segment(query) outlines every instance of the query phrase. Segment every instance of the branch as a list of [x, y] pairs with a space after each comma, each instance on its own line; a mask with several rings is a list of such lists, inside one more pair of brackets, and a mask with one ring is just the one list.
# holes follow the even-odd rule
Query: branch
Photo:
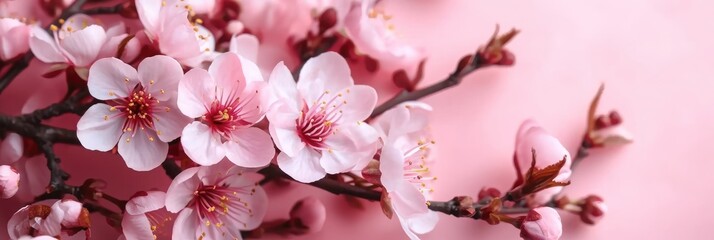
[[[328, 178], [323, 178], [323, 179], [310, 183], [306, 183], [313, 186], [327, 191], [337, 195], [341, 195], [342, 194], [356, 197], [372, 201], [379, 201], [381, 197], [381, 192], [360, 187], [340, 182], [336, 180]], [[271, 164], [258, 172], [266, 176], [274, 176], [296, 181], [286, 174], [275, 165]]]
[[93, 101], [88, 104], [79, 104], [85, 97], [89, 96], [89, 91], [85, 88], [74, 95], [68, 98], [61, 102], [53, 104], [45, 108], [36, 110], [30, 113], [19, 116], [28, 122], [38, 123], [42, 120], [62, 115], [66, 113], [74, 113], [80, 115], [84, 113], [90, 106], [98, 102], [97, 101]]
[[463, 78], [476, 70], [489, 65], [484, 63], [479, 54], [475, 54], [471, 63], [462, 68], [460, 67], [449, 75], [446, 79], [431, 85], [425, 88], [410, 92], [406, 91], [402, 91], [400, 94], [375, 108], [370, 118], [374, 118], [380, 115], [390, 109], [403, 102], [417, 100], [448, 88], [458, 85], [463, 79]]

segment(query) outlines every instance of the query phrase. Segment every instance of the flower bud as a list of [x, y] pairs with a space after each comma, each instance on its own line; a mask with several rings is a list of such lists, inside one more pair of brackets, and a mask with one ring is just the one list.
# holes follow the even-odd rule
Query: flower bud
[[538, 207], [540, 208], [531, 209], [528, 214], [523, 220], [523, 222], [520, 228], [521, 230], [520, 236], [526, 240], [556, 240], [560, 238], [562, 234], [562, 225], [560, 217], [555, 209], [547, 207]]
[[289, 214], [291, 222], [296, 223], [293, 225], [295, 228], [293, 233], [299, 234], [312, 233], [320, 231], [324, 224], [326, 219], [326, 209], [322, 202], [318, 198], [312, 197], [307, 197], [297, 202], [292, 208]]
[[604, 215], [607, 211], [607, 207], [604, 202], [599, 196], [591, 195], [580, 201], [579, 205], [581, 208], [580, 214], [579, 214], [582, 221], [588, 224], [594, 224], [600, 220]]
[[0, 168], [0, 198], [5, 199], [9, 198], [13, 196], [17, 193], [19, 184], [20, 174], [14, 169], [10, 166], [6, 165], [2, 165]]

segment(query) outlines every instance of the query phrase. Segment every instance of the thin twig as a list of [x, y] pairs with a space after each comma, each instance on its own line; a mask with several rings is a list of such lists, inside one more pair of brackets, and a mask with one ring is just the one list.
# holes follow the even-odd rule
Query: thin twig
[[463, 78], [476, 70], [489, 65], [483, 64], [483, 59], [482, 61], [478, 54], [473, 56], [473, 62], [462, 69], [458, 69], [450, 74], [447, 78], [441, 81], [424, 88], [411, 92], [403, 91], [395, 97], [382, 104], [375, 108], [370, 118], [374, 118], [380, 115], [390, 109], [403, 102], [417, 100], [451, 87], [458, 85], [463, 79]]
[[[356, 186], [340, 182], [336, 180], [329, 178], [323, 178], [323, 179], [310, 183], [306, 183], [313, 186], [327, 191], [337, 195], [341, 195], [342, 194], [356, 197], [372, 201], [379, 201], [381, 197], [381, 192]], [[294, 181], [296, 181], [282, 171], [278, 166], [271, 164], [258, 172], [266, 176], [276, 176]]]

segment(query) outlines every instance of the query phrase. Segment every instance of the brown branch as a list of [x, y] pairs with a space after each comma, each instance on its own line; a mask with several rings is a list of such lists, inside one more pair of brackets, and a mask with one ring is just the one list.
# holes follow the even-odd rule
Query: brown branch
[[445, 79], [429, 86], [412, 92], [403, 91], [395, 97], [376, 107], [370, 117], [370, 118], [374, 118], [380, 115], [390, 109], [403, 102], [417, 100], [451, 87], [458, 85], [463, 79], [463, 78], [476, 70], [486, 66], [490, 66], [489, 64], [485, 64], [479, 53], [473, 56], [472, 62], [467, 65], [462, 67], [460, 66]]
[[[381, 197], [381, 192], [356, 186], [340, 182], [336, 180], [329, 178], [323, 178], [323, 179], [310, 183], [306, 183], [313, 186], [327, 191], [337, 195], [341, 195], [342, 194], [356, 197], [372, 201], [379, 201]], [[278, 166], [271, 164], [258, 172], [268, 177], [272, 176], [275, 177], [279, 177], [295, 181], [294, 179], [293, 179], [281, 170], [280, 170]]]
[[111, 14], [115, 14], [119, 13], [124, 10], [124, 2], [120, 3], [115, 5], [116, 6], [106, 7], [99, 7], [83, 10], [82, 13], [89, 15], [96, 15]]

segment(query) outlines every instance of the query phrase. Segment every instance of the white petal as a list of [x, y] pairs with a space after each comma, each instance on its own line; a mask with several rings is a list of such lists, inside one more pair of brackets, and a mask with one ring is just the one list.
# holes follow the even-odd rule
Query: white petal
[[110, 106], [102, 103], [94, 105], [87, 110], [77, 124], [77, 136], [82, 146], [90, 150], [107, 151], [112, 149], [117, 143], [122, 134], [122, 129], [123, 125], [126, 120], [125, 117], [119, 114], [118, 110], [112, 111]]
[[268, 165], [275, 155], [275, 148], [269, 134], [258, 128], [250, 127], [236, 130], [231, 133], [232, 138], [224, 144], [226, 151], [226, 157], [232, 162], [239, 166], [253, 168]]
[[182, 135], [181, 142], [186, 154], [196, 163], [206, 166], [216, 164], [225, 157], [225, 152], [218, 134], [214, 134], [210, 127], [200, 122], [194, 121], [184, 128]]
[[320, 155], [311, 148], [304, 148], [293, 157], [290, 157], [283, 153], [279, 153], [277, 160], [278, 166], [287, 174], [296, 180], [301, 182], [308, 183], [316, 181], [324, 177], [326, 174], [325, 170], [319, 165], [319, 161]]
[[166, 158], [168, 151], [168, 143], [160, 141], [156, 133], [151, 130], [143, 130], [137, 129], [133, 137], [129, 136], [132, 132], [125, 133], [119, 141], [118, 147], [118, 151], [129, 168], [138, 171], [149, 171], [159, 166]]

